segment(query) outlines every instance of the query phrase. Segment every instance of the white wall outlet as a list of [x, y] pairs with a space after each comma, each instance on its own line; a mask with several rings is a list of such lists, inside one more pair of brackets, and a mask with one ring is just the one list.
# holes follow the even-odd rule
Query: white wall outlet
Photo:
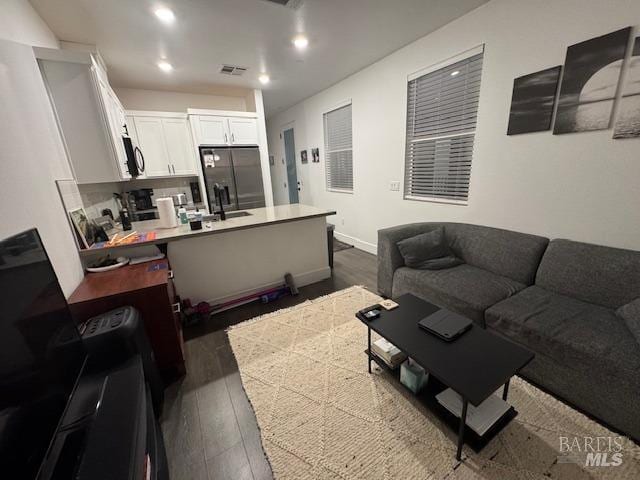
[[400, 189], [400, 181], [391, 181], [389, 185], [390, 192], [391, 191], [399, 191]]

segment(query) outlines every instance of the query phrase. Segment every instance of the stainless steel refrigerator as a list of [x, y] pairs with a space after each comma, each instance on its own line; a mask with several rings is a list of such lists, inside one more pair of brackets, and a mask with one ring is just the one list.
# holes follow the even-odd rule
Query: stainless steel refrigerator
[[224, 147], [200, 146], [199, 149], [210, 212], [219, 211], [220, 206], [214, 194], [214, 184], [218, 183], [225, 193], [223, 200], [224, 211], [242, 210], [261, 207], [265, 207], [265, 200], [259, 151], [258, 147]]

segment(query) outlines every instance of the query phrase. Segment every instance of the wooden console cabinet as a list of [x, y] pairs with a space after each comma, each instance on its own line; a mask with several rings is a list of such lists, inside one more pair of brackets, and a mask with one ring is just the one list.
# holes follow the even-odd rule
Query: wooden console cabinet
[[180, 315], [180, 303], [176, 297], [173, 282], [173, 274], [166, 259], [136, 265], [123, 267], [109, 272], [87, 274], [68, 300], [71, 312], [76, 322], [81, 323], [94, 316], [122, 306], [130, 305], [139, 310], [159, 369], [167, 381], [185, 373], [184, 345]]

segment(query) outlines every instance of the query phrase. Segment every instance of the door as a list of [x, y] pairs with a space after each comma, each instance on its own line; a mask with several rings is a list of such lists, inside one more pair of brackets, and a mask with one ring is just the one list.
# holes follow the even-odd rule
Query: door
[[293, 127], [284, 131], [283, 133], [285, 152], [285, 158], [287, 174], [287, 181], [289, 196], [289, 204], [299, 203], [299, 187], [297, 177], [296, 161], [294, 137], [294, 132]]
[[140, 148], [143, 153], [145, 160], [145, 174], [147, 178], [152, 177], [164, 177], [172, 175], [172, 170], [165, 144], [164, 132], [161, 118], [155, 117], [146, 117], [136, 116], [134, 120]]
[[199, 115], [196, 122], [199, 126], [197, 131], [198, 135], [199, 144], [204, 145], [226, 145], [230, 143], [228, 128], [227, 118], [215, 116], [208, 116]]
[[214, 193], [214, 184], [219, 184], [221, 188], [228, 192], [228, 198], [223, 199], [224, 211], [237, 210], [237, 198], [233, 173], [233, 166], [231, 156], [231, 152], [229, 148], [200, 147], [200, 154], [202, 165], [205, 186], [207, 190], [207, 194], [210, 212], [213, 213], [220, 210], [220, 205]]
[[265, 203], [264, 191], [259, 150], [257, 147], [239, 147], [231, 149], [234, 175], [235, 176], [236, 188], [239, 209], [243, 210], [248, 209], [264, 207]]
[[253, 118], [237, 118], [231, 117], [227, 120], [229, 121], [230, 143], [233, 145], [258, 145], [258, 138], [257, 121]]
[[192, 146], [188, 128], [188, 123], [186, 119], [178, 118], [163, 118], [162, 122], [169, 162], [174, 175], [197, 175], [194, 156], [194, 151]]

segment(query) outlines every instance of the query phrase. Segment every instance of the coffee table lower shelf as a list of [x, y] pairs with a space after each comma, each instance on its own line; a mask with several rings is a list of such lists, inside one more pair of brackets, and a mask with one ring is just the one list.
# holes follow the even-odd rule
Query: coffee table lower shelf
[[[384, 370], [390, 373], [406, 391], [410, 392], [416, 398], [440, 419], [444, 423], [451, 429], [453, 433], [457, 436], [460, 424], [460, 418], [452, 413], [438, 402], [436, 396], [448, 387], [434, 377], [430, 375], [427, 383], [417, 395], [400, 383], [400, 368], [392, 369], [384, 362], [384, 360], [372, 352], [370, 358]], [[505, 427], [516, 417], [518, 413], [512, 405], [487, 431], [484, 435], [479, 435], [468, 426], [464, 430], [464, 443], [470, 447], [476, 453], [480, 451]], [[369, 357], [369, 352], [367, 348], [364, 353]]]

